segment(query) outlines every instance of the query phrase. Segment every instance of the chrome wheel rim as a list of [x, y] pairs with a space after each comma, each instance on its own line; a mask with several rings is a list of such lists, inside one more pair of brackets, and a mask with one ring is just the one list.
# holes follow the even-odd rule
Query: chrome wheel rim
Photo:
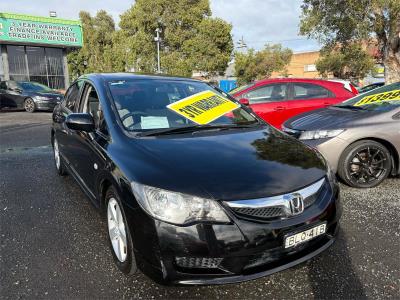
[[381, 149], [373, 147], [366, 147], [358, 151], [349, 162], [349, 173], [352, 179], [356, 182], [362, 184], [368, 184], [380, 179], [384, 175], [386, 171], [385, 165], [387, 158], [383, 151]]
[[54, 151], [54, 156], [57, 170], [58, 169], [60, 169], [60, 155], [59, 150], [58, 143], [56, 139], [54, 139], [54, 147], [53, 145]]
[[119, 205], [115, 198], [111, 198], [108, 202], [107, 213], [107, 218], [109, 237], [111, 241], [112, 246], [114, 253], [120, 262], [125, 262], [127, 255], [127, 242], [125, 226], [121, 210]]
[[25, 101], [25, 107], [26, 111], [30, 112], [33, 111], [34, 108], [34, 104], [32, 100], [29, 99]]

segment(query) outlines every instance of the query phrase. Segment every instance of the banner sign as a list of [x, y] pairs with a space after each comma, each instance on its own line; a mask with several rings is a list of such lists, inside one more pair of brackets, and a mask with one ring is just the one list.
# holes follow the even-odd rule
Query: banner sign
[[231, 101], [228, 99], [221, 96], [210, 90], [209, 91], [205, 91], [195, 94], [173, 103], [166, 107], [171, 110], [198, 124], [203, 125], [207, 124], [220, 117], [240, 107], [240, 105]]
[[79, 21], [64, 20], [60, 19], [29, 16], [14, 14], [0, 13], [0, 41], [24, 43], [25, 44], [42, 44], [57, 45], [73, 47], [81, 47], [83, 43], [82, 27]]
[[360, 106], [369, 104], [382, 102], [389, 101], [400, 101], [400, 90], [392, 90], [392, 91], [381, 93], [375, 94], [362, 98], [361, 100], [354, 104], [354, 106]]

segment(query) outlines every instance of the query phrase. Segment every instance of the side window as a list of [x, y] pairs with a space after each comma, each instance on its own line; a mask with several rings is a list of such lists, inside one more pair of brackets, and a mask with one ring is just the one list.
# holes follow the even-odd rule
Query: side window
[[331, 92], [321, 86], [315, 84], [301, 83], [293, 83], [293, 100], [305, 100], [312, 99], [325, 98], [329, 98], [333, 96]]
[[7, 86], [6, 81], [1, 81], [0, 84], [0, 89], [5, 90], [7, 90]]
[[70, 86], [65, 95], [64, 104], [65, 107], [72, 111], [76, 111], [78, 100], [79, 102], [79, 94], [82, 83], [83, 82], [79, 81]]
[[108, 132], [101, 105], [97, 92], [91, 84], [87, 83], [85, 86], [84, 94], [80, 111], [91, 114], [94, 120], [95, 125], [96, 129], [103, 133], [107, 135]]
[[246, 98], [249, 99], [250, 104], [254, 104], [266, 102], [272, 102], [285, 101], [287, 98], [287, 85], [285, 84], [270, 84], [272, 85], [267, 85], [250, 91], [242, 95], [242, 98]]

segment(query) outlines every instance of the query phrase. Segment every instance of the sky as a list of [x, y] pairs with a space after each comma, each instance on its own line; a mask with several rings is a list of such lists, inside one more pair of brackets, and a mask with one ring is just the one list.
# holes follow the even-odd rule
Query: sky
[[[233, 25], [232, 32], [236, 47], [239, 39], [243, 38], [248, 47], [254, 48], [258, 50], [268, 43], [280, 43], [296, 52], [310, 51], [319, 49], [319, 44], [315, 41], [306, 39], [306, 37], [298, 35], [299, 27], [299, 18], [301, 11], [301, 0], [210, 0], [212, 12], [213, 16], [222, 18]], [[72, 19], [78, 19], [79, 10], [85, 10], [94, 15], [98, 10], [103, 9], [112, 15], [117, 25], [119, 21], [119, 16], [133, 4], [134, 0], [22, 0], [0, 0], [0, 12], [21, 13], [42, 16], [48, 16], [49, 11], [56, 11], [59, 18]]]

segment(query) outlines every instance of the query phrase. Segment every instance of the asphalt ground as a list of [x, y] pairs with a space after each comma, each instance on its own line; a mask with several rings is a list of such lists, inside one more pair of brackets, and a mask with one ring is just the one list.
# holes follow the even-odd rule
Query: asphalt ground
[[32, 298], [65, 299], [97, 298], [178, 299], [364, 299], [400, 298], [400, 178], [390, 178], [377, 188], [360, 190], [342, 186], [343, 215], [338, 239], [332, 247], [317, 257], [296, 267], [253, 281], [234, 285], [193, 287], [164, 287], [153, 282], [142, 274], [130, 278], [122, 274], [115, 267], [108, 247], [105, 223], [70, 176], [62, 178], [56, 174], [49, 140], [51, 113], [0, 112], [0, 298], [7, 299]]

